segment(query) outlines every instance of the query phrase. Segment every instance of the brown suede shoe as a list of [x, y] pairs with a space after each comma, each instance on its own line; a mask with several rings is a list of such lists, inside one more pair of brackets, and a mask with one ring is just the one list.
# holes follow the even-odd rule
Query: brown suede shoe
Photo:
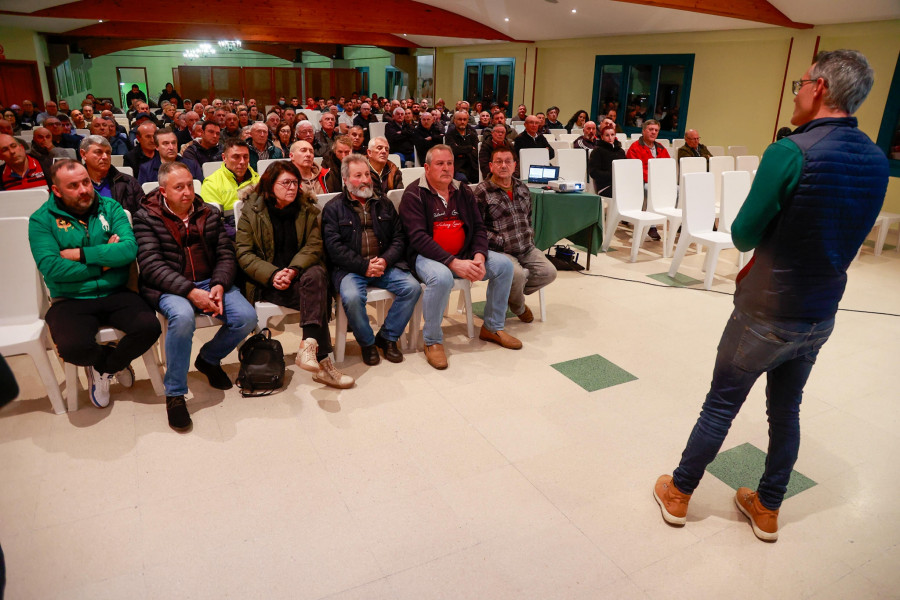
[[526, 305], [524, 310], [521, 314], [517, 315], [519, 320], [525, 323], [530, 323], [534, 321], [534, 316], [530, 308]]
[[433, 368], [441, 370], [446, 369], [448, 366], [447, 358], [442, 344], [438, 343], [431, 345], [425, 345], [424, 350], [425, 356], [427, 361]]
[[484, 326], [482, 326], [479, 336], [480, 339], [498, 344], [505, 348], [512, 349], [522, 349], [522, 342], [516, 338], [502, 331], [492, 332]]
[[771, 510], [761, 504], [757, 492], [746, 487], [742, 487], [737, 490], [734, 501], [738, 508], [750, 521], [754, 534], [763, 541], [772, 542], [776, 541], [778, 537], [778, 510]]
[[668, 524], [682, 526], [686, 523], [686, 514], [691, 495], [683, 493], [677, 489], [673, 483], [671, 475], [661, 475], [657, 480], [654, 488], [653, 495], [660, 507], [663, 518]]

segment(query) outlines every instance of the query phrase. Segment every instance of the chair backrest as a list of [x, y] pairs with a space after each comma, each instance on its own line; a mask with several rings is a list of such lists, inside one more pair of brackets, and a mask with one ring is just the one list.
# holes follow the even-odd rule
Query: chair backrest
[[558, 140], [549, 141], [550, 147], [554, 148], [555, 150], [568, 149], [572, 148], [572, 144], [570, 141]]
[[719, 222], [719, 230], [726, 233], [730, 233], [732, 224], [747, 196], [749, 192], [751, 184], [751, 177], [748, 171], [739, 170], [737, 171], [727, 171], [722, 173], [722, 195], [721, 214]]
[[676, 160], [672, 158], [651, 158], [648, 162], [648, 210], [652, 212], [664, 208], [674, 208], [676, 204], [677, 194]]
[[317, 166], [321, 166], [323, 162], [324, 157], [314, 157], [314, 162]]
[[558, 140], [563, 141], [573, 142], [577, 139], [583, 134], [579, 133], [567, 133], [565, 134], [561, 134], [558, 136]]
[[525, 130], [525, 128], [524, 123], [520, 123], [513, 126], [513, 127], [517, 133], [522, 134]]
[[712, 173], [697, 172], [684, 175], [683, 224], [684, 231], [690, 234], [712, 231], [716, 215], [714, 194], [715, 192], [714, 177]]
[[122, 173], [129, 175], [133, 177], [134, 175], [133, 168], [128, 166], [122, 166], [120, 167], [116, 167], [119, 172]]
[[408, 185], [413, 182], [418, 180], [423, 176], [425, 171], [424, 167], [413, 167], [409, 168], [402, 168], [400, 169], [404, 185]]
[[562, 139], [562, 135], [570, 135], [581, 136], [583, 133], [583, 128], [578, 128], [573, 126], [570, 134], [559, 134], [558, 139]]
[[5, 258], [0, 266], [0, 278], [4, 282], [0, 289], [0, 325], [11, 325], [32, 322], [40, 317], [41, 305], [39, 291], [41, 287], [36, 266], [32, 257], [28, 237], [28, 225], [29, 221], [27, 217], [11, 217], [9, 218], [0, 218], [0, 237], [3, 241], [5, 252]]
[[619, 212], [630, 210], [638, 210], [642, 208], [644, 196], [643, 185], [643, 165], [639, 159], [621, 159], [612, 161], [612, 198]]
[[550, 165], [549, 151], [545, 148], [525, 148], [520, 151], [519, 160], [519, 171], [522, 176], [522, 181], [527, 181], [529, 169], [531, 165]]
[[369, 123], [369, 139], [377, 137], [384, 137], [385, 133], [386, 123], [382, 122], [375, 123]]
[[239, 222], [244, 203], [242, 200], [237, 200], [233, 206], [233, 212], [235, 223], [236, 228]]
[[735, 158], [749, 154], [749, 149], [745, 146], [730, 145], [732, 146], [728, 146], [728, 155], [729, 155]]
[[158, 182], [154, 181], [149, 181], [142, 184], [142, 189], [145, 195], [150, 193], [159, 187]]
[[639, 133], [634, 133], [630, 134], [629, 139], [633, 141], [636, 141], [642, 137], [642, 132], [637, 132]]
[[282, 158], [280, 159], [264, 159], [258, 161], [257, 170], [258, 174], [261, 176], [269, 166], [277, 162], [282, 161], [290, 161], [290, 158]]
[[682, 138], [676, 138], [672, 140], [672, 149], [677, 153], [678, 149], [683, 146], [685, 145], [685, 140]]
[[400, 204], [404, 190], [400, 189], [396, 189], [392, 190], [388, 190], [387, 197], [393, 204], [398, 213], [399, 213]]
[[32, 189], [15, 190], [0, 192], [0, 218], [28, 218], [41, 206], [49, 199], [49, 191], [45, 188], [30, 188]]
[[194, 191], [196, 195], [201, 195], [202, 186], [202, 182], [200, 180], [194, 179], [193, 182]]
[[565, 131], [563, 130], [557, 130], [551, 129], [542, 135], [547, 139], [549, 143], [557, 139], [557, 131]]
[[628, 140], [628, 135], [624, 133], [616, 133], [616, 137], [619, 141], [623, 143]]
[[735, 164], [735, 170], [751, 172], [757, 169], [759, 164], [759, 157], [755, 155], [741, 155], [736, 157]]
[[202, 172], [204, 179], [208, 177], [222, 166], [225, 163], [222, 161], [210, 161], [202, 164]]
[[118, 155], [114, 154], [110, 156], [111, 160], [111, 164], [117, 168], [121, 168], [124, 164], [124, 155]]
[[399, 154], [393, 153], [394, 154], [389, 154], [388, 159], [392, 162], [399, 168], [404, 167], [402, 159]]
[[709, 159], [709, 172], [714, 175], [715, 203], [721, 204], [721, 197], [722, 179], [721, 174], [726, 171], [731, 171], [735, 170], [734, 159], [731, 155], [726, 156], [714, 156]]
[[316, 204], [320, 211], [323, 211], [325, 206], [329, 201], [338, 196], [342, 194], [342, 192], [334, 192], [336, 193], [318, 194], [317, 196], [317, 200]]
[[19, 134], [15, 137], [19, 137], [26, 141], [26, 142], [31, 143], [33, 140], [34, 133], [33, 130], [21, 130]]
[[566, 148], [557, 151], [558, 165], [560, 169], [559, 176], [561, 180], [586, 182], [587, 156], [587, 151], [579, 148]]
[[77, 128], [74, 130], [75, 134], [82, 136], [86, 136], [90, 135], [90, 130], [88, 129], [81, 128]]
[[726, 154], [724, 146], [707, 146], [707, 150], [708, 149], [712, 156], [725, 156]]
[[682, 157], [679, 161], [679, 167], [678, 172], [679, 180], [679, 197], [683, 197], [684, 192], [683, 183], [685, 174], [697, 172], [704, 172], [708, 171], [708, 166], [707, 159], [703, 157]]

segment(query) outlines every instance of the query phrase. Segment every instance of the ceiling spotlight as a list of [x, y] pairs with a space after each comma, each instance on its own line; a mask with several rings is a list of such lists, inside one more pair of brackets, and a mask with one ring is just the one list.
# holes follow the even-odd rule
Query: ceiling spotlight
[[405, 37], [407, 37], [407, 34], [405, 33], [402, 35]]
[[102, 23], [103, 23], [103, 20], [101, 19], [97, 22]]
[[504, 19], [505, 22], [509, 22], [509, 18], [508, 17]]
[[576, 9], [573, 8], [571, 11], [573, 14], [577, 12]]

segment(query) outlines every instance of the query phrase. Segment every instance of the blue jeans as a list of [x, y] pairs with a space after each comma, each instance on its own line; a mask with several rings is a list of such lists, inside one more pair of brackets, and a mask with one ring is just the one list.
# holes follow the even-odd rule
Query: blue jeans
[[766, 322], [734, 309], [720, 341], [711, 386], [700, 415], [690, 435], [679, 465], [673, 474], [675, 486], [684, 493], [691, 494], [699, 483], [706, 467], [717, 455], [732, 423], [754, 383], [763, 372], [767, 374], [766, 401], [769, 426], [769, 443], [764, 473], [757, 487], [761, 504], [774, 511], [780, 507], [799, 451], [800, 437], [799, 415], [802, 392], [820, 349], [833, 331], [834, 318], [818, 323], [796, 322]]
[[[455, 277], [450, 269], [443, 264], [420, 255], [416, 259], [416, 271], [419, 278], [426, 286], [423, 297], [423, 313], [424, 319], [423, 334], [425, 345], [432, 345], [444, 341], [441, 326], [444, 312]], [[484, 326], [494, 332], [504, 330], [507, 306], [513, 275], [513, 265], [505, 255], [489, 250], [485, 265], [486, 273], [483, 279], [488, 281], [484, 314]]]
[[374, 344], [375, 338], [366, 313], [366, 287], [370, 286], [384, 289], [394, 294], [395, 298], [386, 316], [379, 334], [386, 340], [397, 341], [411, 318], [417, 301], [421, 293], [421, 286], [410, 273], [398, 268], [388, 268], [381, 277], [368, 277], [352, 273], [345, 275], [340, 283], [339, 293], [349, 323], [358, 343], [362, 346], [370, 346]]
[[[172, 294], [162, 294], [159, 303], [159, 312], [163, 314], [168, 321], [167, 333], [165, 342], [166, 362], [166, 373], [164, 379], [166, 396], [179, 396], [187, 393], [187, 376], [189, 369], [193, 334], [195, 329], [195, 318], [198, 313], [193, 304], [185, 297]], [[235, 286], [233, 286], [223, 294], [223, 314], [218, 317], [224, 324], [218, 330], [213, 338], [200, 348], [199, 357], [206, 362], [217, 365], [256, 327], [257, 317], [255, 310]], [[209, 279], [194, 284], [197, 288], [208, 291], [210, 287]]]

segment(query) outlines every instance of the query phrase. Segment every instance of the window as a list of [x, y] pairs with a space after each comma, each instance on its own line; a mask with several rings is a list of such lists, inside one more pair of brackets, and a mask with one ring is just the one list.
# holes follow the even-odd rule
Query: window
[[511, 100], [513, 96], [515, 64], [515, 58], [499, 58], [497, 59], [478, 59], [465, 61], [464, 97], [473, 110], [476, 102], [482, 102], [483, 110], [488, 110], [492, 103], [497, 102], [508, 117], [512, 115]]
[[877, 144], [885, 151], [889, 159], [891, 176], [900, 176], [900, 58], [898, 58], [885, 108], [883, 119], [877, 140]]
[[595, 120], [612, 110], [616, 110], [616, 121], [626, 133], [640, 133], [642, 122], [654, 118], [661, 123], [660, 137], [670, 139], [683, 137], [687, 116], [694, 55], [602, 55], [596, 57], [592, 116]]

